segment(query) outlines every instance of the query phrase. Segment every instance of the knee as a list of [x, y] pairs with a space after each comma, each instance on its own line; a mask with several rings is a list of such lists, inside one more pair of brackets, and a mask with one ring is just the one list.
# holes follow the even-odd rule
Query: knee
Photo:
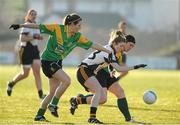
[[103, 104], [107, 102], [107, 97], [106, 96], [102, 96], [100, 99], [100, 104]]
[[30, 72], [22, 72], [21, 74], [23, 77], [24, 78], [28, 77], [29, 73]]
[[101, 96], [103, 96], [102, 91], [103, 91], [101, 86], [99, 85], [97, 86], [96, 86], [94, 90], [95, 90], [96, 93], [100, 93]]
[[67, 77], [65, 81], [64, 82], [68, 87], [71, 83], [71, 81], [70, 77]]
[[46, 95], [51, 98], [53, 97], [55, 92], [50, 92]]
[[101, 87], [97, 87], [95, 93], [99, 95], [100, 95], [99, 103], [102, 104], [106, 103], [107, 101], [107, 96], [103, 91]]

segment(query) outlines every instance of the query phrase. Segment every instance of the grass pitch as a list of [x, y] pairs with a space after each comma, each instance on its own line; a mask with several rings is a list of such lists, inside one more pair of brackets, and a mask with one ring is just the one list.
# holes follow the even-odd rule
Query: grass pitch
[[[124, 89], [129, 104], [130, 112], [136, 119], [145, 123], [158, 124], [180, 124], [180, 71], [170, 71], [148, 70], [138, 70], [134, 71], [130, 71], [128, 75], [120, 81], [120, 83]], [[60, 118], [54, 118], [48, 110], [45, 115], [50, 122], [37, 122], [33, 121], [35, 115], [38, 109], [41, 102], [38, 98], [37, 91], [35, 87], [34, 79], [31, 72], [30, 76], [26, 79], [17, 83], [13, 90], [12, 96], [8, 97], [6, 93], [7, 81], [12, 79], [16, 73], [18, 73], [22, 68], [15, 66], [0, 66], [0, 124], [87, 124], [87, 119], [89, 116], [89, 105], [83, 105], [79, 106], [74, 116], [71, 115], [69, 111], [69, 101], [70, 97], [77, 95], [77, 93], [81, 93], [86, 94], [84, 90], [76, 80], [76, 68], [63, 68], [68, 73], [72, 80], [72, 83], [65, 93], [62, 97], [59, 104], [59, 110]], [[116, 97], [109, 93], [107, 103], [99, 107], [97, 113], [97, 117], [102, 121], [108, 124], [125, 124], [124, 119], [122, 115], [116, 106]], [[156, 103], [152, 105], [148, 105], [143, 102], [142, 97], [144, 91], [149, 89], [154, 90], [156, 93], [158, 98]], [[41, 73], [43, 84], [44, 92], [47, 93], [48, 89], [47, 78]]]

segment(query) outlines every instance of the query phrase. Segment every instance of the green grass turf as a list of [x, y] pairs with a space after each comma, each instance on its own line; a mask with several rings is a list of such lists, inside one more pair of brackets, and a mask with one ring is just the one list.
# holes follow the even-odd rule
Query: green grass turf
[[[148, 70], [137, 70], [135, 71], [130, 71], [128, 75], [120, 81], [121, 86], [123, 87], [128, 101], [131, 114], [138, 120], [146, 123], [159, 124], [180, 124], [180, 71], [170, 71]], [[86, 94], [84, 90], [76, 80], [76, 68], [64, 68], [65, 72], [68, 73], [72, 80], [72, 83], [65, 93], [62, 97], [59, 104], [59, 110], [60, 118], [54, 118], [48, 110], [45, 115], [47, 119], [52, 122], [37, 122], [33, 121], [35, 115], [39, 107], [41, 102], [38, 98], [33, 76], [31, 72], [29, 77], [25, 80], [21, 81], [14, 87], [13, 92], [11, 97], [8, 97], [6, 93], [7, 81], [12, 79], [17, 72], [21, 71], [21, 68], [16, 66], [0, 66], [0, 124], [51, 124], [63, 124], [67, 123], [78, 124], [87, 124], [87, 119], [89, 116], [89, 105], [83, 105], [79, 106], [74, 116], [71, 115], [69, 111], [69, 101], [70, 97], [77, 95], [77, 93], [81, 93]], [[107, 103], [99, 107], [97, 113], [97, 117], [102, 121], [106, 123], [119, 124], [125, 124], [124, 119], [122, 115], [116, 106], [116, 97], [109, 93]], [[156, 103], [152, 105], [148, 105], [143, 102], [142, 97], [144, 91], [149, 89], [154, 90], [156, 93], [158, 98]], [[41, 73], [43, 83], [43, 87], [46, 94], [48, 91], [48, 87], [47, 78]]]

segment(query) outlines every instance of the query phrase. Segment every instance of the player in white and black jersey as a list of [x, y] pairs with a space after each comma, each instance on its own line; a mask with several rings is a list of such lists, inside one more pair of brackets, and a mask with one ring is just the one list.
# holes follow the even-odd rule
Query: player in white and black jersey
[[[85, 59], [83, 60], [81, 64], [82, 66], [90, 68], [95, 74], [97, 74], [97, 70], [101, 67], [101, 68], [107, 66], [108, 66], [109, 56], [107, 53], [100, 51], [97, 50], [95, 51], [91, 54]], [[115, 54], [113, 48], [112, 49], [111, 45], [105, 45], [104, 47], [109, 50], [112, 51], [112, 54], [111, 57], [112, 55], [111, 59], [112, 57], [111, 61], [116, 62], [116, 58], [114, 54]]]
[[[126, 43], [124, 36], [116, 34], [114, 35], [112, 35], [113, 38], [111, 38], [110, 44], [105, 46], [107, 49], [112, 50], [112, 57], [110, 61], [108, 57], [109, 55], [104, 53], [100, 51], [96, 51], [94, 52], [85, 59], [82, 62], [77, 72], [77, 78], [79, 82], [85, 89], [85, 90], [93, 93], [93, 98], [92, 96], [91, 100], [86, 100], [74, 98], [71, 98], [70, 103], [71, 103], [71, 107], [70, 110], [73, 115], [76, 108], [77, 108], [78, 104], [85, 104], [85, 102], [89, 101], [91, 105], [90, 110], [90, 117], [88, 121], [88, 122], [93, 123], [103, 123], [96, 119], [96, 114], [97, 106], [98, 106], [101, 99], [106, 99], [106, 93], [104, 92], [102, 87], [96, 77], [97, 73], [103, 68], [108, 66], [109, 65], [116, 69], [119, 72], [123, 71], [127, 71], [139, 68], [145, 66], [143, 65], [138, 65], [131, 67], [124, 66], [120, 66], [118, 63], [118, 59], [116, 56], [116, 54], [122, 51]], [[106, 70], [110, 70], [109, 68]]]
[[[112, 67], [111, 67], [111, 71], [109, 71], [108, 72], [107, 67], [102, 69], [97, 73], [96, 77], [103, 88], [103, 90], [106, 96], [100, 99], [99, 103], [102, 104], [104, 104], [107, 100], [107, 94], [108, 90], [110, 92], [117, 97], [117, 106], [127, 122], [137, 122], [132, 117], [129, 110], [128, 103], [126, 98], [125, 93], [120, 83], [119, 84], [119, 80], [122, 76], [121, 74], [117, 77], [114, 76], [115, 70], [112, 69]], [[125, 65], [125, 59], [124, 52], [126, 52], [126, 53], [133, 48], [134, 48], [135, 44], [135, 38], [131, 35], [126, 35], [126, 43], [124, 47], [121, 52], [117, 53], [116, 56], [119, 65]], [[85, 95], [79, 94], [76, 98], [78, 99], [76, 100], [81, 100], [82, 104], [90, 104], [90, 101], [93, 96], [93, 94]], [[73, 98], [72, 100], [74, 100]]]
[[[19, 57], [20, 63], [22, 66], [22, 71], [15, 76], [12, 80], [8, 82], [8, 86], [7, 91], [8, 96], [11, 96], [13, 87], [20, 81], [28, 77], [29, 75], [30, 70], [32, 67], [33, 74], [35, 79], [36, 87], [38, 91], [39, 98], [42, 99], [46, 96], [43, 94], [42, 85], [40, 74], [40, 59], [38, 45], [38, 40], [42, 40], [44, 38], [40, 35], [40, 31], [38, 29], [22, 28], [22, 29], [20, 32], [20, 40]], [[35, 21], [37, 14], [38, 13], [34, 10], [29, 10], [25, 18], [25, 24], [33, 23], [37, 23]]]

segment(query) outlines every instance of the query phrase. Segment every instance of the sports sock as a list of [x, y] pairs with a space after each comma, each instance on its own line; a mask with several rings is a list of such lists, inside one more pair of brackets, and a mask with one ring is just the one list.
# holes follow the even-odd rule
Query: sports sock
[[121, 98], [123, 99], [118, 99], [117, 102], [119, 110], [121, 111], [124, 116], [126, 121], [127, 121], [131, 120], [131, 116], [129, 110], [126, 98]]
[[41, 90], [38, 91], [39, 98], [42, 98], [43, 95], [43, 91]]
[[96, 115], [97, 107], [90, 107], [90, 118], [96, 118]]
[[85, 97], [89, 97], [95, 95], [93, 94], [87, 94], [89, 95], [85, 95]]
[[50, 104], [55, 105], [57, 105], [59, 101], [59, 97], [58, 99], [55, 95], [52, 99]]
[[83, 104], [87, 104], [86, 97], [82, 97], [81, 99], [82, 103]]
[[88, 94], [88, 95], [77, 97], [77, 100], [78, 104], [87, 104], [87, 97], [93, 96], [93, 94]]
[[38, 113], [37, 111], [37, 116], [43, 116], [45, 114], [46, 110], [47, 109], [39, 108]]
[[13, 88], [14, 84], [13, 80], [12, 82], [11, 80], [8, 84], [9, 87]]

